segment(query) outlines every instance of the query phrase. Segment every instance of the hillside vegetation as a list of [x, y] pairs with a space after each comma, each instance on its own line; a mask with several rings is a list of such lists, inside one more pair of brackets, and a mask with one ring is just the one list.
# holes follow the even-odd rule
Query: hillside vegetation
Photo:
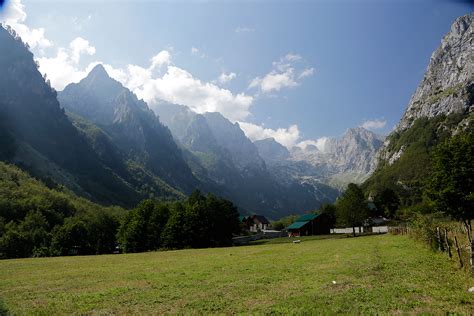
[[417, 313], [444, 314], [450, 312], [468, 314], [474, 309], [474, 297], [467, 290], [474, 280], [466, 274], [452, 272], [452, 263], [443, 255], [434, 253], [420, 244], [403, 236], [382, 235], [366, 237], [319, 240], [304, 240], [298, 245], [288, 240], [284, 243], [239, 247], [143, 253], [139, 254], [6, 260], [0, 261], [0, 297], [6, 310], [14, 314], [65, 314], [69, 313], [120, 314], [169, 313], [202, 314], [267, 313], [296, 314], [384, 314]]
[[241, 228], [238, 219], [239, 214], [236, 207], [231, 202], [209, 194], [205, 196], [197, 190], [185, 200], [170, 202], [162, 202], [154, 200], [145, 200], [134, 209], [128, 212], [118, 207], [104, 207], [78, 197], [63, 187], [50, 182], [50, 187], [14, 166], [0, 162], [0, 258], [38, 257], [64, 255], [85, 255], [110, 253], [118, 251], [135, 252], [154, 250], [163, 248], [172, 249], [195, 247], [210, 247], [230, 245], [232, 236], [239, 233]]
[[59, 255], [82, 253], [87, 254], [106, 253], [114, 251], [116, 244], [116, 232], [125, 211], [118, 207], [104, 207], [78, 197], [63, 187], [51, 183], [49, 187], [41, 181], [33, 178], [17, 167], [0, 162], [0, 258]]
[[461, 122], [465, 123], [467, 127], [463, 130], [457, 132], [464, 134], [472, 133], [474, 129], [472, 122], [474, 119], [473, 115], [450, 114], [449, 116], [441, 115], [434, 118], [423, 118], [417, 119], [411, 127], [401, 132], [394, 132], [388, 137], [389, 143], [387, 150], [394, 152], [401, 152], [400, 158], [392, 162], [381, 159], [377, 168], [368, 180], [362, 186], [367, 193], [372, 195], [376, 195], [387, 189], [394, 191], [400, 199], [400, 203], [402, 207], [412, 206], [422, 202], [423, 198], [423, 191], [426, 184], [426, 180], [429, 179], [432, 173], [433, 153], [438, 145], [451, 138], [453, 133]]

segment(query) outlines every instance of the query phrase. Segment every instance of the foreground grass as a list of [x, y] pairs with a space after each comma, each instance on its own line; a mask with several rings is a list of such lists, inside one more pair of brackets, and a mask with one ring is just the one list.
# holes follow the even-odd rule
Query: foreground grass
[[138, 254], [13, 260], [0, 261], [0, 297], [9, 311], [14, 314], [89, 313], [279, 313], [315, 313], [438, 313], [455, 312], [469, 314], [474, 311], [474, 295], [467, 292], [474, 280], [464, 273], [453, 268], [453, 263], [440, 254], [434, 253], [414, 241], [403, 236], [384, 235], [341, 239], [303, 240], [300, 244], [280, 243], [216, 249], [186, 250]]

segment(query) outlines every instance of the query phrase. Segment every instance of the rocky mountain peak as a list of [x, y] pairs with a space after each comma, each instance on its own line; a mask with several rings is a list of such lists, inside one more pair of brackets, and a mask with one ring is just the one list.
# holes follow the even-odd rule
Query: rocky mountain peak
[[444, 36], [438, 49], [432, 54], [429, 65], [423, 79], [410, 101], [406, 111], [397, 127], [396, 131], [401, 132], [411, 127], [416, 119], [423, 117], [431, 118], [442, 114], [463, 113], [468, 112], [474, 101], [474, 13], [457, 18], [452, 25], [449, 33]]
[[267, 162], [278, 160], [284, 160], [290, 158], [290, 153], [287, 148], [279, 143], [273, 138], [266, 138], [266, 139], [254, 141], [255, 146], [256, 146], [261, 157]]
[[109, 76], [102, 65], [98, 64], [91, 70], [87, 76], [78, 83], [74, 83], [67, 86], [58, 96], [61, 103], [68, 110], [88, 119], [97, 124], [110, 124], [114, 122], [122, 121], [127, 117], [131, 118], [141, 113], [154, 119], [154, 114], [143, 101], [139, 100], [131, 91], [126, 88], [119, 82]]
[[[431, 119], [444, 115], [458, 114], [462, 116], [474, 111], [474, 12], [456, 19], [452, 25], [449, 32], [444, 36], [439, 47], [433, 53], [423, 79], [414, 93], [400, 122], [391, 136], [400, 135], [412, 127], [416, 120], [423, 118]], [[398, 148], [393, 148], [389, 136], [379, 154], [381, 160], [386, 161], [391, 165], [400, 158], [405, 150], [405, 145]]]
[[101, 79], [111, 78], [110, 77], [102, 64], [97, 64], [89, 73], [87, 77]]

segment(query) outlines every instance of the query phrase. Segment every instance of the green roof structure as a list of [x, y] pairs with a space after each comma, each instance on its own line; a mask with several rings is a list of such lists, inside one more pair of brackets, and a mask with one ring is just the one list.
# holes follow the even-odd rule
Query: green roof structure
[[306, 221], [304, 222], [310, 221], [314, 219], [320, 215], [318, 214], [306, 214], [304, 215], [303, 215], [296, 219], [295, 222], [302, 222]]
[[308, 223], [310, 221], [298, 221], [300, 222], [295, 222], [291, 224], [291, 225], [286, 228], [289, 230], [294, 229], [298, 229], [302, 227]]
[[292, 230], [299, 229], [305, 225], [319, 216], [319, 214], [305, 214], [296, 219], [292, 224], [287, 227], [288, 230]]

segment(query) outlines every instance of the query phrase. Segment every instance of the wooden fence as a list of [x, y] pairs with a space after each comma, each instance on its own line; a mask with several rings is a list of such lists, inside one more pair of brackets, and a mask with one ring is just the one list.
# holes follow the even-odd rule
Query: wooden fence
[[[473, 275], [474, 275], [474, 238], [471, 238], [469, 234], [465, 230], [461, 225], [460, 229], [449, 229], [446, 227], [437, 226], [430, 241], [431, 246], [437, 250], [446, 254], [451, 259], [457, 261], [460, 268], [470, 268]], [[389, 227], [389, 233], [396, 235], [416, 235], [416, 230], [408, 226]]]

